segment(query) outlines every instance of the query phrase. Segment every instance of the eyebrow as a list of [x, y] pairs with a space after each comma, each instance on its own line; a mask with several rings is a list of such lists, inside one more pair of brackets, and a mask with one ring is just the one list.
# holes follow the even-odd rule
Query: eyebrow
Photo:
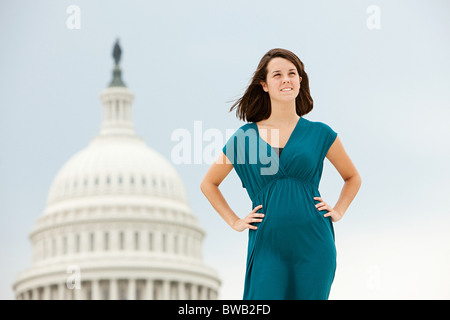
[[[277, 72], [281, 72], [281, 70], [276, 70], [272, 72], [272, 74]], [[289, 71], [296, 71], [296, 70], [294, 67], [293, 69], [289, 69]]]

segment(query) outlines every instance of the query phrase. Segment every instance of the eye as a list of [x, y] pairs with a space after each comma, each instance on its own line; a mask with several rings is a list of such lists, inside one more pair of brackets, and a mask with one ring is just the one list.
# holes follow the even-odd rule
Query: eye
[[280, 73], [279, 75], [278, 73], [273, 76], [275, 77], [280, 76]]

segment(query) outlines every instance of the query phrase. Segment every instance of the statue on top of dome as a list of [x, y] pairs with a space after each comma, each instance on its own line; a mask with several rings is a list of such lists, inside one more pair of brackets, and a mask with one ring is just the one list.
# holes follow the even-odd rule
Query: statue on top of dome
[[113, 49], [113, 53], [112, 55], [114, 59], [115, 63], [115, 66], [113, 70], [113, 78], [109, 85], [109, 87], [126, 87], [121, 77], [121, 70], [119, 66], [119, 64], [121, 57], [122, 52], [121, 48], [119, 44], [119, 39], [117, 38]]
[[119, 45], [119, 39], [117, 39], [114, 46], [113, 51], [113, 57], [115, 61], [115, 64], [118, 65], [120, 61], [121, 55], [121, 49]]

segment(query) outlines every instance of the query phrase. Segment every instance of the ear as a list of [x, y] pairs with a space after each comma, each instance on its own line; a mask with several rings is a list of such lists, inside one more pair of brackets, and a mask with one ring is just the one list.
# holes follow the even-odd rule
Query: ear
[[268, 88], [266, 82], [262, 81], [260, 83], [262, 87], [265, 92], [268, 92]]
[[301, 83], [302, 79], [303, 78], [299, 76], [300, 80], [299, 83]]

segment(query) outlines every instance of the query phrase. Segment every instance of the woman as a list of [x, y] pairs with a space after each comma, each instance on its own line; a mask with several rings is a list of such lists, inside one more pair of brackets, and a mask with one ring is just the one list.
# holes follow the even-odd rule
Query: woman
[[[232, 229], [240, 232], [249, 228], [247, 263], [243, 299], [328, 299], [336, 268], [336, 253], [333, 224], [341, 219], [360, 188], [361, 180], [359, 174], [345, 150], [336, 132], [324, 123], [310, 121], [302, 117], [313, 109], [313, 100], [310, 95], [308, 77], [300, 60], [294, 53], [283, 49], [272, 49], [263, 56], [250, 84], [245, 93], [232, 107], [240, 119], [248, 122], [237, 130], [223, 148], [223, 152], [207, 172], [201, 184], [201, 190], [214, 208]], [[252, 211], [243, 218], [235, 214], [219, 190], [219, 185], [234, 167], [252, 202]], [[325, 156], [333, 164], [345, 182], [336, 205], [332, 207], [322, 199], [318, 189]]]

